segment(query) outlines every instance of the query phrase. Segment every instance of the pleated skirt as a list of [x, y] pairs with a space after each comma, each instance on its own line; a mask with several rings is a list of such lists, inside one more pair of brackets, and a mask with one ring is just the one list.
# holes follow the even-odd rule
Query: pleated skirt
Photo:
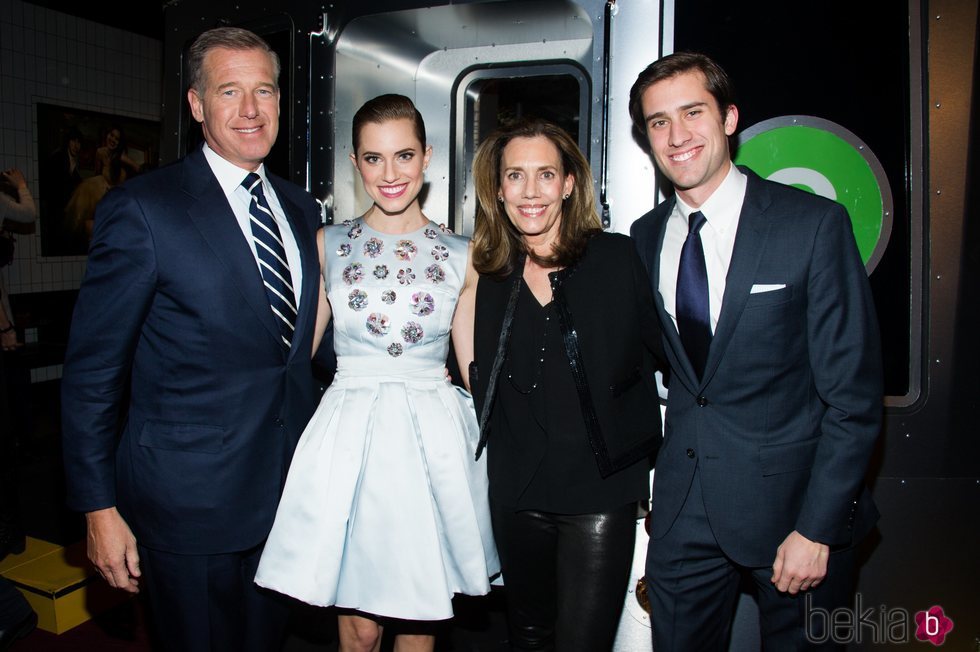
[[489, 512], [485, 456], [473, 461], [479, 433], [470, 395], [446, 380], [444, 368], [412, 369], [392, 375], [390, 359], [360, 358], [340, 360], [338, 372], [297, 445], [275, 521], [256, 576], [256, 583], [313, 605], [346, 607], [381, 616], [414, 620], [440, 620], [452, 617], [452, 594], [482, 595], [489, 591], [489, 578], [500, 571], [492, 534]]

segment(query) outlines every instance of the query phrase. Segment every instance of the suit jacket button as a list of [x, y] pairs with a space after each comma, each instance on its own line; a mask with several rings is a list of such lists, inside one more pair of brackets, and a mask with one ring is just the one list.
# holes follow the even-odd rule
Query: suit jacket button
[[705, 407], [708, 403], [708, 401], [706, 397], [702, 395], [703, 396], [698, 396], [696, 400], [698, 406], [701, 407]]
[[688, 457], [692, 459], [695, 457], [695, 453], [694, 449], [690, 448], [689, 447], [686, 451], [687, 458]]

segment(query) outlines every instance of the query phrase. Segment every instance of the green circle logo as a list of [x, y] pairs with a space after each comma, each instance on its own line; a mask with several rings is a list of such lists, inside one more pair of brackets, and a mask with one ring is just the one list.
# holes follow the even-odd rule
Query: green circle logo
[[878, 160], [866, 145], [852, 133], [836, 123], [809, 116], [784, 116], [759, 123], [740, 133], [735, 163], [746, 166], [764, 178], [803, 189], [841, 203], [848, 212], [859, 251], [868, 273], [872, 272], [882, 256], [889, 239], [892, 225], [892, 198], [887, 178]]

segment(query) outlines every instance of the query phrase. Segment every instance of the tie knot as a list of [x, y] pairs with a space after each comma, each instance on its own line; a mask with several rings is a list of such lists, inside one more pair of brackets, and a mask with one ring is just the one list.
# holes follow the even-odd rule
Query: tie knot
[[696, 235], [706, 222], [706, 218], [702, 212], [698, 211], [694, 211], [689, 216], [689, 235]]
[[241, 184], [250, 194], [255, 195], [261, 192], [261, 178], [256, 172], [249, 172]]

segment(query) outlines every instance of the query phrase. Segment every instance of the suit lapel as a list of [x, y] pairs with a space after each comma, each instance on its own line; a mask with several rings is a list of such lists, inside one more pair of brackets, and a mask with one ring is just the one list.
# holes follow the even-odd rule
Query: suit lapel
[[766, 213], [771, 201], [768, 192], [757, 176], [743, 169], [747, 176], [747, 183], [745, 197], [740, 215], [732, 257], [729, 267], [719, 320], [711, 343], [701, 384], [706, 384], [717, 369], [738, 323], [752, 287], [769, 232], [770, 223]]
[[252, 253], [225, 195], [207, 163], [203, 150], [199, 149], [185, 157], [181, 186], [182, 190], [195, 199], [188, 210], [190, 218], [217, 258], [227, 269], [230, 277], [255, 316], [281, 349], [281, 340], [275, 318], [271, 311], [261, 276]]

